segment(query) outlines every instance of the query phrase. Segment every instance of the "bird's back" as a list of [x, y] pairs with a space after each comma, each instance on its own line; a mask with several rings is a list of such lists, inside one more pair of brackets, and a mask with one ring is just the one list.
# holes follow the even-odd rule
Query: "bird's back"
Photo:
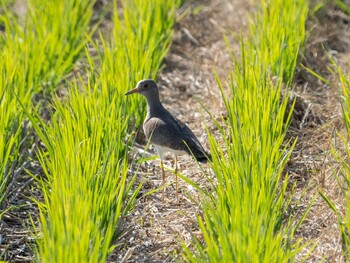
[[179, 151], [179, 152], [183, 151], [189, 154], [194, 156], [199, 162], [206, 162], [212, 157], [204, 149], [197, 138], [191, 130], [185, 123], [178, 119], [173, 117], [163, 106], [161, 109], [156, 109], [155, 111], [149, 110], [146, 118], [144, 122], [144, 131], [147, 138], [151, 138], [150, 141], [153, 144], [162, 146], [173, 150], [174, 152]]

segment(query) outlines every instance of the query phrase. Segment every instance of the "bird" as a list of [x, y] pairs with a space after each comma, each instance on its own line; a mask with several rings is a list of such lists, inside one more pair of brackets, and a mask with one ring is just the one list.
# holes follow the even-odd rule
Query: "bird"
[[151, 79], [145, 79], [138, 82], [135, 88], [125, 93], [124, 95], [139, 94], [145, 97], [147, 102], [147, 114], [143, 124], [144, 133], [147, 139], [155, 147], [160, 159], [162, 174], [162, 199], [164, 203], [165, 181], [165, 175], [163, 161], [166, 153], [171, 152], [175, 154], [176, 195], [178, 200], [177, 160], [177, 155], [188, 154], [194, 157], [199, 163], [205, 163], [212, 160], [210, 153], [206, 151], [192, 131], [186, 124], [174, 116], [166, 109], [165, 109], [160, 100], [159, 89], [155, 81]]

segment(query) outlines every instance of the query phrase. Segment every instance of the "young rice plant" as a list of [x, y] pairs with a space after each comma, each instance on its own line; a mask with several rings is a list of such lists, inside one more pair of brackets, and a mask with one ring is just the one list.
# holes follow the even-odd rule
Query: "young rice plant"
[[234, 66], [229, 83], [230, 96], [224, 95], [225, 91], [219, 79], [218, 81], [228, 115], [228, 119], [222, 119], [221, 123], [214, 121], [220, 132], [222, 141], [218, 141], [209, 133], [210, 148], [213, 157], [212, 166], [218, 181], [214, 194], [207, 194], [204, 198], [203, 215], [198, 217], [198, 222], [203, 234], [204, 244], [197, 243], [194, 254], [185, 246], [184, 260], [191, 262], [294, 262], [296, 254], [304, 247], [300, 242], [294, 240], [295, 231], [301, 222], [295, 222], [287, 216], [287, 208], [291, 201], [291, 196], [287, 192], [288, 176], [282, 178], [282, 173], [294, 146], [293, 142], [285, 143], [285, 137], [291, 114], [286, 112], [288, 96], [281, 97], [282, 81], [289, 85], [293, 75], [299, 50], [305, 39], [305, 22], [308, 10], [308, 1], [292, 0], [262, 0], [261, 9], [252, 23], [249, 38], [250, 42], [242, 44], [240, 61], [232, 56]]
[[88, 33], [89, 23], [93, 13], [92, 8], [94, 1], [70, 0], [54, 0], [50, 1], [38, 0], [29, 0], [27, 4], [28, 9], [24, 18], [18, 18], [8, 10], [7, 6], [11, 1], [1, 1], [0, 26], [4, 26], [4, 33], [0, 34], [0, 67], [1, 71], [0, 82], [0, 201], [0, 209], [7, 192], [9, 182], [15, 180], [14, 171], [19, 165], [26, 161], [19, 147], [25, 143], [22, 125], [25, 118], [18, 102], [19, 100], [27, 111], [31, 111], [33, 95], [50, 93], [71, 69], [86, 43], [86, 33]]
[[87, 80], [82, 77], [72, 83], [66, 101], [55, 99], [53, 105], [55, 112], [49, 125], [31, 117], [41, 138], [48, 150], [39, 154], [41, 164], [48, 179], [42, 183], [45, 202], [39, 204], [41, 213], [40, 220], [41, 222], [38, 254], [42, 262], [105, 262], [107, 257], [116, 246], [121, 229], [121, 217], [127, 215], [133, 207], [139, 188], [133, 189], [136, 174], [131, 178], [127, 177], [128, 166], [127, 159], [128, 140], [127, 132], [133, 121], [129, 116], [136, 113], [143, 114], [142, 108], [136, 100], [128, 104], [123, 94], [142, 78], [155, 77], [161, 62], [169, 47], [176, 9], [178, 5], [178, 1], [155, 0], [151, 1], [133, 0], [131, 1], [122, 1], [122, 12], [115, 6], [114, 11], [114, 32], [110, 43], [100, 36], [101, 47], [97, 42], [92, 45], [100, 52], [97, 60], [88, 52], [87, 59], [90, 68]]

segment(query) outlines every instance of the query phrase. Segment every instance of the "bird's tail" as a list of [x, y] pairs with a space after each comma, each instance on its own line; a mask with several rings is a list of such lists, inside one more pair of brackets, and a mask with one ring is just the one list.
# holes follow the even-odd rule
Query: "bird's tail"
[[195, 157], [198, 162], [203, 163], [207, 163], [208, 161], [212, 161], [212, 157], [209, 153], [205, 152], [204, 153], [200, 155], [196, 155]]

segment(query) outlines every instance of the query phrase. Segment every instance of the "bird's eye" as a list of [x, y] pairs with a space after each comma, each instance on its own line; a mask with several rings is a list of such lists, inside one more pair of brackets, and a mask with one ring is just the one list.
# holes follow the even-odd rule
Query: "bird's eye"
[[144, 88], [148, 88], [148, 84], [146, 84], [145, 83]]

